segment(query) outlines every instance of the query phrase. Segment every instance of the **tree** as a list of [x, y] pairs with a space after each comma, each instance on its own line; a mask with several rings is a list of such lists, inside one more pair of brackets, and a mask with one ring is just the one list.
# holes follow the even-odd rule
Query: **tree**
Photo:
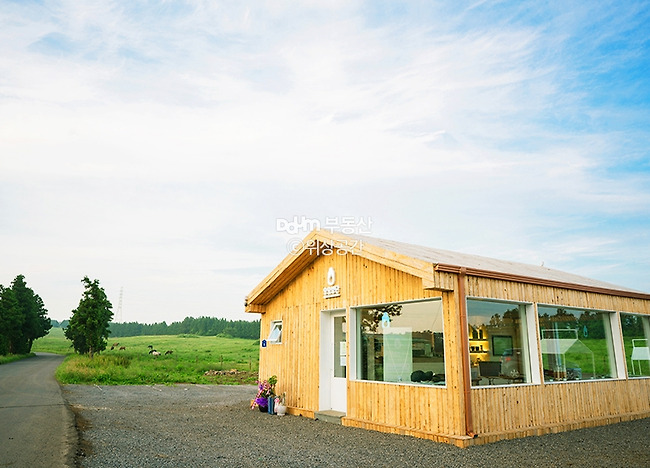
[[22, 335], [23, 318], [20, 313], [16, 299], [13, 290], [0, 285], [0, 355], [10, 354], [14, 354], [18, 353], [17, 349], [17, 345]]
[[77, 308], [73, 310], [68, 326], [64, 332], [66, 338], [72, 341], [75, 351], [80, 354], [88, 354], [92, 358], [94, 354], [103, 351], [107, 345], [107, 339], [110, 333], [109, 324], [113, 316], [112, 306], [98, 280], [91, 281], [87, 276], [82, 279], [85, 289]]
[[22, 336], [19, 345], [18, 353], [27, 353], [31, 352], [32, 345], [34, 340], [47, 335], [52, 327], [51, 321], [47, 315], [47, 311], [40, 296], [27, 286], [24, 275], [18, 275], [14, 280], [11, 287], [18, 305], [19, 313], [23, 316]]
[[47, 334], [52, 326], [42, 300], [32, 289], [27, 286], [23, 275], [18, 275], [14, 280], [10, 288], [6, 288], [0, 285], [0, 354], [26, 354], [30, 352], [34, 340]]

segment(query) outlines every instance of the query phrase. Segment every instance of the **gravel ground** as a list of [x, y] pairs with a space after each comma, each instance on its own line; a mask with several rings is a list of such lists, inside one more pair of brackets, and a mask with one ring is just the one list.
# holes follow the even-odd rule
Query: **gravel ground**
[[64, 385], [64, 396], [75, 413], [80, 434], [78, 465], [85, 468], [114, 467], [348, 467], [391, 467], [414, 466], [449, 467], [631, 467], [648, 468], [650, 464], [648, 437], [650, 433], [650, 418], [613, 425], [501, 442], [464, 449], [420, 439], [352, 428], [295, 416], [273, 416], [250, 410], [247, 405], [257, 389], [253, 386], [217, 386], [195, 385], [157, 386], [102, 386]]

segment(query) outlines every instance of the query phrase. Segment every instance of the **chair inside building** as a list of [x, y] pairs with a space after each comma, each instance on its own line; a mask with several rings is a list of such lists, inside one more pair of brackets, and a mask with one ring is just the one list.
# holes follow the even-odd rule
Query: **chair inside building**
[[494, 379], [499, 377], [501, 374], [501, 362], [495, 361], [479, 361], [479, 373], [481, 377], [488, 379], [488, 385], [494, 385]]

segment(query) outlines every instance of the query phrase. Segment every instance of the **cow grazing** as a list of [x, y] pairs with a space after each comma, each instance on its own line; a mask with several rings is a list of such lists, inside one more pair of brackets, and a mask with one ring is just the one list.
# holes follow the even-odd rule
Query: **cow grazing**
[[172, 350], [168, 350], [163, 354], [167, 355], [171, 355], [173, 352]]
[[155, 350], [152, 350], [151, 354], [155, 357], [157, 357], [161, 355], [161, 353]]
[[121, 350], [126, 350], [126, 347], [124, 346], [122, 346], [118, 349]]

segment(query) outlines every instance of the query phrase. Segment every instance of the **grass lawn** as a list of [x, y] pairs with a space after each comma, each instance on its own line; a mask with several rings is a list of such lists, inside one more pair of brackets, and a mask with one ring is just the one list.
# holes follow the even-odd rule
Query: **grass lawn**
[[[49, 335], [34, 341], [32, 352], [50, 352], [68, 355], [56, 372], [57, 379], [64, 384], [100, 384], [109, 385], [196, 383], [207, 384], [254, 384], [258, 377], [259, 340], [189, 335], [169, 335], [126, 337], [109, 339], [107, 350], [91, 358], [74, 353], [61, 328], [53, 328]], [[210, 370], [223, 371], [236, 370], [237, 373], [226, 375], [203, 375]], [[151, 346], [163, 355], [156, 357], [149, 354]], [[113, 350], [109, 349], [114, 343], [119, 343]]]

